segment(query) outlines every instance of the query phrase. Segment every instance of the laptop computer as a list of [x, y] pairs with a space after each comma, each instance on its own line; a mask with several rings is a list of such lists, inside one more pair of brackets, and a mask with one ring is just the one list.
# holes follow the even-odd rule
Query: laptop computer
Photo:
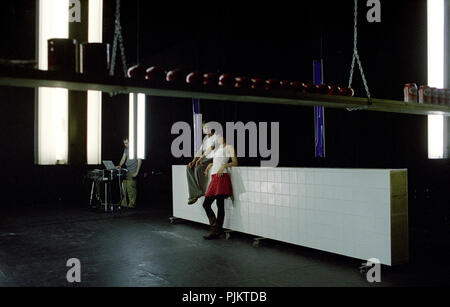
[[113, 162], [108, 160], [104, 161], [103, 162], [103, 163], [106, 168], [106, 170], [115, 170], [116, 168]]

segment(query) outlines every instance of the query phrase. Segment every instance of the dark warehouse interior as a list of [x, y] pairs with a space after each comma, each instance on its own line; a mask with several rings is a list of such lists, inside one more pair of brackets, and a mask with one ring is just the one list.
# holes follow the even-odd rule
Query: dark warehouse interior
[[[326, 158], [315, 157], [314, 108], [309, 106], [281, 105], [201, 99], [201, 111], [206, 120], [220, 122], [280, 122], [279, 168], [408, 169], [409, 264], [396, 267], [383, 267], [383, 282], [376, 285], [368, 283], [357, 270], [362, 261], [270, 240], [258, 248], [252, 247], [250, 235], [235, 233], [231, 239], [209, 242], [202, 239], [205, 226], [187, 222], [171, 225], [173, 200], [172, 165], [187, 165], [192, 159], [172, 157], [171, 145], [176, 136], [171, 134], [172, 125], [180, 121], [192, 123], [192, 100], [187, 98], [147, 96], [146, 157], [137, 180], [138, 197], [136, 210], [116, 213], [93, 212], [89, 207], [90, 183], [87, 173], [103, 166], [86, 164], [86, 102], [69, 104], [69, 161], [67, 165], [37, 165], [35, 157], [35, 88], [0, 86], [1, 119], [0, 126], [3, 201], [0, 206], [0, 287], [70, 286], [66, 280], [66, 260], [72, 257], [81, 258], [84, 268], [81, 286], [146, 287], [369, 287], [448, 286], [449, 265], [444, 262], [450, 255], [450, 195], [450, 165], [447, 159], [428, 159], [428, 119], [426, 115], [325, 108], [326, 140]], [[158, 65], [168, 70], [179, 68], [187, 72], [196, 71], [306, 82], [313, 83], [312, 62], [323, 58], [324, 82], [347, 87], [353, 53], [354, 27], [353, 1], [289, 1], [267, 2], [245, 1], [199, 1], [189, 2], [128, 0], [121, 2], [121, 22], [128, 67], [139, 64], [149, 66]], [[427, 1], [423, 0], [382, 1], [382, 22], [370, 24], [365, 18], [368, 9], [364, 0], [359, 3], [358, 49], [372, 98], [403, 101], [403, 88], [406, 83], [427, 84]], [[0, 16], [0, 59], [36, 60], [36, 27], [37, 1], [31, 0], [4, 1]], [[122, 137], [128, 135], [128, 94], [109, 95], [102, 93], [102, 158], [118, 164], [123, 152]], [[103, 0], [103, 42], [113, 44], [115, 0]], [[362, 78], [356, 67], [353, 82], [356, 97], [367, 97]], [[239, 158], [239, 167], [258, 167], [263, 156]], [[436, 269], [436, 261], [442, 261], [442, 268]], [[116, 73], [121, 74], [119, 58]]]

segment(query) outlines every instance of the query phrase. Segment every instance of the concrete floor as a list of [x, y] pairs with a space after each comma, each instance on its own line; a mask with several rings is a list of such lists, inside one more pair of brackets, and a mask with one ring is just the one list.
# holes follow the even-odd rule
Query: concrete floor
[[362, 261], [269, 240], [263, 242], [259, 248], [252, 247], [253, 237], [245, 234], [234, 233], [230, 240], [205, 241], [201, 236], [207, 232], [207, 226], [188, 222], [170, 224], [171, 209], [156, 209], [146, 208], [133, 211], [110, 214], [94, 212], [85, 208], [53, 208], [20, 209], [0, 213], [0, 286], [60, 287], [71, 286], [65, 278], [69, 268], [65, 266], [68, 259], [77, 257], [81, 263], [81, 283], [74, 286], [89, 287], [243, 287], [376, 287], [405, 286], [439, 286], [448, 285], [449, 267], [445, 262], [449, 250], [440, 250], [440, 260], [434, 255], [439, 248], [428, 245], [413, 244], [412, 264], [396, 268], [382, 267], [382, 283], [370, 285], [358, 269]]

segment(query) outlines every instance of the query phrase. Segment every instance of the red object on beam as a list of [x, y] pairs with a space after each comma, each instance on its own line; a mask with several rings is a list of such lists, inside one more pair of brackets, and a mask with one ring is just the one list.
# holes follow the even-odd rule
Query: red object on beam
[[219, 81], [218, 85], [222, 87], [229, 88], [233, 87], [235, 85], [235, 81], [234, 77], [230, 74], [223, 74], [219, 77]]
[[252, 78], [251, 81], [251, 88], [254, 89], [261, 89], [265, 88], [265, 80], [261, 78]]
[[303, 92], [304, 86], [302, 82], [297, 81], [294, 81], [290, 82], [290, 88], [298, 92]]
[[212, 87], [217, 86], [219, 81], [219, 77], [218, 74], [214, 73], [207, 73], [203, 75], [203, 85], [205, 86]]
[[162, 67], [158, 66], [153, 66], [149, 68], [146, 71], [145, 79], [152, 82], [163, 82], [165, 79], [166, 73], [164, 69]]
[[330, 89], [328, 93], [330, 95], [340, 95], [340, 87], [332, 85], [331, 87], [330, 85]]
[[313, 94], [317, 93], [316, 85], [308, 83], [309, 84], [303, 84], [303, 93]]
[[251, 84], [251, 80], [249, 78], [241, 76], [235, 78], [235, 88], [249, 88]]
[[179, 83], [184, 82], [185, 75], [184, 72], [180, 69], [174, 69], [170, 71], [169, 71], [166, 76], [166, 81], [172, 83]]
[[134, 79], [145, 79], [146, 73], [146, 69], [143, 65], [139, 64], [133, 66], [128, 69], [128, 77]]
[[284, 81], [280, 81], [280, 88], [284, 90], [288, 90], [292, 89], [291, 84], [291, 82], [286, 80], [282, 80]]
[[276, 79], [269, 79], [265, 81], [265, 89], [268, 90], [275, 90], [280, 88], [280, 81]]
[[189, 73], [186, 78], [186, 81], [188, 84], [199, 85], [203, 83], [203, 75], [202, 73], [198, 71], [194, 71], [194, 72]]
[[320, 84], [316, 85], [316, 93], [324, 95], [328, 95], [330, 90], [330, 86], [323, 84]]
[[345, 96], [353, 97], [354, 95], [354, 90], [351, 88], [341, 88], [340, 91], [340, 95]]

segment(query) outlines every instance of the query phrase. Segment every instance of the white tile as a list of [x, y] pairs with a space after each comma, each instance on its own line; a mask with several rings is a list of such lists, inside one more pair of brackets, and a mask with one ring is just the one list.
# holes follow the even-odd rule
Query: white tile
[[264, 193], [268, 193], [268, 183], [266, 182], [261, 182], [261, 192]]
[[367, 209], [368, 207], [368, 203], [363, 201], [359, 201], [361, 202], [355, 202], [354, 205], [354, 211], [356, 215], [360, 216], [365, 217], [369, 215], [369, 213]]
[[311, 191], [314, 191], [312, 192], [311, 192], [310, 196], [318, 198], [328, 198], [327, 195], [327, 191], [328, 187], [323, 185], [313, 185], [315, 186], [311, 186]]
[[243, 201], [248, 202], [250, 197], [249, 194], [250, 196], [250, 192], [245, 192], [243, 195]]
[[275, 211], [276, 207], [274, 206], [268, 206], [268, 216], [273, 217], [275, 217], [276, 216]]
[[352, 186], [353, 179], [352, 178], [352, 173], [348, 172], [343, 172], [337, 175], [336, 176], [334, 180], [335, 181], [337, 186], [341, 186], [350, 187]]
[[289, 173], [290, 181], [289, 179], [290, 183], [297, 183], [297, 179], [296, 172], [292, 171], [290, 171]]
[[282, 183], [281, 186], [281, 193], [285, 195], [289, 195], [289, 183]]
[[285, 183], [289, 183], [289, 172], [287, 171], [282, 171], [282, 182]]
[[276, 171], [274, 172], [275, 182], [277, 183], [281, 183], [282, 181], [281, 175], [281, 171]]
[[289, 185], [289, 194], [292, 195], [298, 195], [298, 193], [297, 184], [293, 183], [295, 184], [292, 183], [290, 184]]
[[388, 235], [389, 237], [390, 233], [390, 227], [391, 227], [389, 219], [379, 218], [374, 218], [374, 225], [373, 223], [374, 228], [372, 230], [374, 233]]
[[[257, 235], [262, 233], [267, 237], [315, 248], [321, 247], [325, 250], [356, 258], [376, 255], [385, 262], [389, 261], [390, 243], [390, 198], [387, 171], [316, 169], [265, 169], [240, 167], [233, 170], [234, 178], [241, 177], [243, 184], [242, 191], [238, 191], [239, 187], [235, 187], [235, 202], [226, 202], [226, 224], [231, 225], [234, 230]], [[185, 177], [185, 166], [174, 166], [172, 183], [173, 187], [173, 210], [175, 216], [202, 223], [207, 225], [207, 219], [202, 208], [203, 198], [200, 199], [197, 206], [186, 206], [187, 188]], [[216, 205], [212, 208], [217, 213]]]
[[235, 201], [240, 203], [244, 201], [244, 193], [239, 193], [237, 196], [237, 198], [235, 198]]
[[275, 178], [274, 171], [270, 170], [268, 171], [267, 172], [267, 181], [270, 182], [275, 182]]
[[254, 193], [255, 199], [255, 203], [260, 204], [261, 202], [261, 193], [256, 192]]
[[286, 206], [285, 208], [284, 206], [282, 210], [283, 214], [283, 218], [288, 219], [290, 218], [290, 208]]
[[377, 189], [389, 189], [390, 187], [390, 179], [388, 174], [369, 174], [368, 177], [368, 182], [369, 186], [370, 186]]
[[342, 200], [352, 200], [352, 188], [350, 187], [340, 187], [340, 196]]
[[275, 206], [282, 206], [282, 195], [280, 194], [275, 194]]
[[269, 181], [268, 180], [268, 171], [266, 170], [261, 170], [260, 173], [260, 181], [265, 182]]
[[314, 198], [315, 204], [314, 209], [317, 210], [321, 210], [321, 211], [325, 210], [325, 204], [326, 200], [322, 198], [316, 198], [315, 200]]
[[271, 205], [275, 205], [275, 195], [273, 194], [268, 194], [268, 203]]
[[382, 189], [374, 189], [376, 188], [372, 189], [366, 190], [366, 196], [365, 200], [368, 200], [373, 202], [374, 203], [378, 203], [382, 204], [390, 202], [391, 197], [389, 191], [390, 190]]
[[364, 173], [358, 172], [353, 172], [353, 176], [352, 179], [353, 183], [353, 187], [361, 188], [362, 187], [367, 187], [367, 178]]
[[297, 196], [293, 195], [292, 195], [288, 198], [290, 199], [289, 201], [290, 207], [297, 208], [299, 207], [298, 200]]
[[316, 210], [316, 222], [320, 224], [329, 225], [335, 225], [336, 221], [336, 215], [329, 212], [324, 211], [318, 212]]
[[269, 192], [267, 193], [275, 193], [275, 183], [271, 182], [270, 182], [266, 185], [268, 185], [267, 191]]
[[248, 170], [245, 168], [240, 168], [240, 173], [243, 181], [244, 179], [244, 181], [247, 180], [248, 176]]
[[311, 197], [311, 198], [315, 197], [314, 189], [314, 185], [306, 185], [305, 187], [306, 191], [305, 195], [307, 196], [305, 197]]
[[367, 200], [367, 199], [366, 195], [371, 192], [370, 191], [369, 189], [360, 187], [355, 187], [352, 191], [352, 200], [357, 202], [361, 202]]
[[339, 188], [335, 186], [328, 186], [328, 193], [329, 199], [339, 199]]
[[[269, 206], [264, 202], [262, 202], [261, 205], [262, 210], [262, 214], [266, 216], [269, 214]], [[263, 196], [264, 194], [262, 194], [262, 198], [264, 198], [264, 196]], [[267, 198], [267, 195], [266, 196]]]
[[306, 197], [302, 196], [298, 196], [296, 197], [297, 201], [298, 207], [302, 209], [306, 209], [307, 207], [306, 201]]
[[297, 183], [301, 184], [305, 184], [306, 183], [305, 174], [304, 172], [300, 171], [298, 172], [297, 173]]
[[280, 183], [276, 183], [274, 187], [275, 187], [275, 193], [277, 194], [281, 194], [282, 192], [282, 184]]
[[252, 180], [257, 181], [261, 181], [261, 171], [260, 169], [256, 169], [254, 172], [254, 179]]
[[320, 172], [314, 172], [314, 176], [312, 180], [313, 180], [313, 184], [318, 185], [324, 185], [325, 176], [324, 173]]
[[341, 200], [339, 201], [338, 201], [336, 205], [339, 209], [339, 212], [342, 214], [352, 214], [352, 203], [351, 201]]
[[298, 184], [297, 187], [298, 195], [301, 196], [306, 196], [306, 185], [302, 184]]
[[261, 203], [264, 204], [268, 204], [268, 194], [266, 193], [262, 193], [260, 194], [261, 196]]
[[282, 195], [282, 206], [287, 207], [289, 206], [289, 195]]
[[334, 185], [333, 184], [333, 182], [332, 177], [334, 173], [328, 172], [323, 172], [321, 178], [321, 184], [328, 186]]
[[249, 169], [248, 172], [248, 180], [254, 180], [255, 176], [255, 170], [253, 169]]
[[313, 185], [314, 183], [314, 173], [312, 172], [307, 172], [306, 171], [305, 176], [306, 181], [305, 181], [307, 185]]

